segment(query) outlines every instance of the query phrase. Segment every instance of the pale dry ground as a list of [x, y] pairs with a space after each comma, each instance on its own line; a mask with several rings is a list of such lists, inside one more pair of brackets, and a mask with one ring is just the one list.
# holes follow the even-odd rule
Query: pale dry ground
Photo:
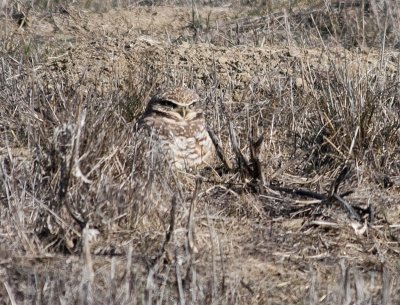
[[[248, 17], [249, 9], [199, 7], [194, 28], [192, 10], [182, 7], [140, 7], [96, 13], [70, 6], [54, 12], [31, 12], [28, 26], [19, 28], [13, 19], [0, 18], [2, 59], [1, 120], [1, 232], [0, 271], [2, 283], [0, 294], [4, 304], [34, 300], [38, 303], [156, 303], [173, 304], [178, 301], [196, 304], [387, 304], [399, 302], [398, 255], [400, 153], [399, 148], [398, 52], [387, 49], [382, 60], [380, 48], [346, 50], [340, 44], [304, 46], [293, 41], [277, 43], [235, 32], [235, 21]], [[123, 159], [131, 128], [147, 99], [158, 89], [184, 83], [195, 88], [203, 98], [209, 124], [221, 141], [225, 154], [234, 162], [228, 130], [230, 121], [235, 128], [243, 152], [248, 155], [248, 135], [251, 124], [266, 132], [261, 157], [266, 186], [261, 193], [249, 185], [250, 177], [240, 178], [238, 173], [202, 172], [203, 182], [196, 200], [194, 216], [195, 234], [194, 248], [187, 245], [186, 226], [195, 183], [192, 175], [180, 176], [184, 196], [178, 200], [175, 240], [166, 245], [162, 261], [154, 259], [161, 250], [169, 222], [169, 214], [145, 216], [137, 228], [117, 222], [129, 207], [130, 193], [123, 188], [129, 169]], [[74, 126], [81, 118], [82, 104], [87, 112], [79, 153], [81, 170], [91, 182], [85, 182], [75, 172], [70, 179], [67, 200], [88, 210], [101, 221], [99, 239], [92, 244], [93, 255], [82, 255], [81, 230], [62, 207], [52, 206], [58, 194], [62, 177], [59, 130], [63, 126]], [[339, 192], [354, 191], [346, 200], [356, 206], [363, 220], [351, 220], [345, 209], [336, 202], [329, 204], [274, 190], [267, 186], [283, 186], [327, 193], [347, 158], [352, 167]], [[37, 229], [46, 221], [57, 224], [64, 229], [54, 233]], [[123, 211], [112, 211], [116, 205]], [[372, 207], [373, 217], [366, 207]]]

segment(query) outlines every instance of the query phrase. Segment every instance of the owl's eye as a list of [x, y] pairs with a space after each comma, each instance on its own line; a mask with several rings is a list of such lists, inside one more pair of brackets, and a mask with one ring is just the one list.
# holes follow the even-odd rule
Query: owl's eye
[[195, 108], [196, 107], [196, 103], [193, 103], [189, 105], [188, 108], [191, 109]]
[[179, 106], [174, 103], [170, 101], [166, 100], [163, 100], [159, 102], [160, 105], [172, 108], [176, 108]]

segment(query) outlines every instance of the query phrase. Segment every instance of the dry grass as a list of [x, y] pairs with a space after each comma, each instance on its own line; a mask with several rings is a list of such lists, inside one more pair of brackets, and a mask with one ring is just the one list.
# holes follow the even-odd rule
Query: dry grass
[[[291, 7], [281, 7], [274, 1], [260, 2], [259, 14], [242, 2], [232, 1], [230, 7], [224, 7], [222, 1], [209, 3], [179, 3], [172, 1], [165, 8], [157, 2], [102, 3], [101, 15], [87, 9], [100, 4], [95, 1], [81, 6], [61, 4], [52, 1], [29, 4], [14, 1], [6, 3], [0, 18], [0, 214], [0, 275], [0, 299], [6, 304], [32, 303], [57, 304], [393, 304], [399, 303], [398, 258], [399, 251], [400, 151], [399, 53], [395, 49], [398, 43], [399, 8], [396, 1], [365, 1], [349, 7], [317, 5], [312, 7], [305, 1], [293, 2]], [[196, 173], [159, 172], [156, 178], [157, 190], [150, 205], [141, 206], [135, 181], [139, 176], [132, 133], [134, 124], [150, 96], [159, 89], [184, 83], [198, 91], [226, 164]], [[128, 10], [110, 10], [114, 6]], [[358, 22], [348, 22], [350, 15]]]

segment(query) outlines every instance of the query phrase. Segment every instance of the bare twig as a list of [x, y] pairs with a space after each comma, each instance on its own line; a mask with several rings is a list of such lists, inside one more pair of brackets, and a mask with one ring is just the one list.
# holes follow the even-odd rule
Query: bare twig
[[8, 295], [10, 301], [12, 305], [17, 305], [17, 302], [16, 301], [13, 293], [10, 286], [9, 285], [7, 281], [4, 281], [3, 284], [4, 285]]
[[232, 123], [229, 124], [229, 129], [230, 139], [233, 151], [235, 155], [237, 164], [237, 167], [241, 173], [250, 173], [251, 171], [249, 163], [240, 150], [235, 131]]
[[229, 171], [231, 171], [232, 170], [232, 166], [231, 162], [227, 159], [222, 149], [221, 143], [215, 134], [210, 128], [208, 131], [208, 132], [216, 150], [216, 153], [218, 157], [227, 169]]
[[194, 218], [195, 208], [196, 203], [201, 184], [201, 179], [196, 179], [196, 184], [195, 191], [194, 191], [190, 206], [187, 227], [187, 239], [188, 245], [187, 249], [191, 255], [195, 249], [194, 241], [195, 237], [194, 234], [195, 234], [194, 230], [195, 230]]

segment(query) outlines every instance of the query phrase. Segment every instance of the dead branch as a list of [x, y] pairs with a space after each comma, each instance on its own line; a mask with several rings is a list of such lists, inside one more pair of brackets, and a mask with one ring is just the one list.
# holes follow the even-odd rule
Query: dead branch
[[232, 171], [232, 166], [231, 162], [227, 159], [222, 149], [222, 146], [218, 138], [215, 134], [210, 128], [208, 131], [208, 132], [213, 143], [218, 157], [224, 165], [225, 167], [228, 171]]

